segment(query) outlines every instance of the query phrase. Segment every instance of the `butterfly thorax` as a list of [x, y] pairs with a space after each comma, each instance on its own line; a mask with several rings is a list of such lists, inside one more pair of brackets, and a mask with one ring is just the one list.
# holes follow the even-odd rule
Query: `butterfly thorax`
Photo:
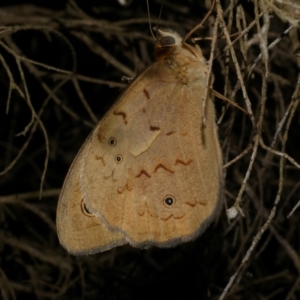
[[158, 38], [155, 47], [155, 60], [164, 64], [167, 68], [171, 70], [174, 75], [182, 84], [187, 85], [192, 82], [201, 80], [205, 80], [207, 73], [207, 64], [205, 59], [202, 54], [201, 49], [197, 46], [192, 46], [182, 41], [182, 38], [175, 32], [171, 30], [165, 30], [159, 29], [157, 32]]

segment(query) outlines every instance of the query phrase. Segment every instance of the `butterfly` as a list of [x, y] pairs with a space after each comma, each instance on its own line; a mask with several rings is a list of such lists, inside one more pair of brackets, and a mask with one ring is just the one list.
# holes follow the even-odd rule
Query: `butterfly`
[[[205, 92], [205, 84], [208, 74], [207, 63], [199, 47], [186, 44], [176, 32], [164, 29], [157, 29], [157, 38], [154, 63], [136, 77], [98, 124], [87, 139], [72, 164], [64, 183], [60, 196], [57, 209], [57, 230], [60, 243], [66, 250], [75, 255], [90, 254], [107, 250], [128, 243], [135, 247], [146, 248], [151, 246], [164, 247], [172, 247], [184, 242], [193, 240], [203, 232], [220, 210], [223, 184], [222, 175], [222, 156], [218, 138], [214, 104], [210, 93], [204, 112], [202, 106], [202, 96]], [[203, 124], [203, 114], [206, 119], [206, 125]]]

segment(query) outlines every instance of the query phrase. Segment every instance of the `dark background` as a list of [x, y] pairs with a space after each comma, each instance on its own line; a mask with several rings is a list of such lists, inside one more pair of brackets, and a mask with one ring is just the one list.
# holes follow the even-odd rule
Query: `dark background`
[[[253, 137], [258, 134], [268, 146], [300, 162], [298, 93], [297, 88], [298, 67], [297, 62], [298, 47], [297, 30], [291, 35], [282, 33], [290, 26], [274, 14], [270, 14], [270, 26], [267, 31], [268, 44], [281, 37], [281, 41], [270, 51], [267, 64], [269, 73], [268, 78], [264, 78], [266, 68], [260, 59], [249, 78], [249, 70], [260, 53], [262, 45], [259, 41], [261, 28], [268, 20], [260, 18], [256, 25], [233, 45], [252, 107], [256, 130], [246, 114], [233, 107], [228, 108], [219, 126], [219, 133], [225, 165], [249, 147], [248, 153], [233, 164], [224, 168], [226, 188], [224, 205], [221, 214], [200, 238], [172, 249], [135, 249], [127, 245], [94, 255], [78, 257], [70, 256], [59, 244], [56, 233], [55, 221], [56, 207], [61, 186], [73, 159], [91, 130], [128, 83], [121, 80], [122, 76], [134, 77], [153, 61], [153, 40], [149, 31], [146, 1], [133, 0], [127, 7], [114, 1], [0, 1], [0, 96], [0, 252], [0, 286], [3, 299], [130, 299], [219, 299], [232, 276], [237, 272], [237, 276], [226, 295], [226, 299], [300, 299], [299, 208], [291, 217], [286, 218], [299, 200], [299, 168], [290, 161], [259, 146], [255, 157]], [[160, 23], [177, 31], [183, 36], [203, 19], [209, 8], [203, 1], [165, 1]], [[219, 27], [213, 70], [215, 76], [214, 89], [225, 95], [224, 85], [229, 82], [226, 96], [245, 108], [245, 102], [240, 88], [232, 94], [237, 82], [237, 73], [231, 56], [224, 49], [227, 43]], [[25, 89], [15, 58], [16, 54], [58, 69], [76, 72], [81, 91], [92, 112], [86, 109], [70, 76], [59, 71], [25, 62], [21, 63], [32, 107], [40, 115], [49, 143], [46, 147], [45, 134], [36, 121], [25, 131], [33, 116], [29, 104], [9, 82], [8, 69], [12, 75], [16, 86], [24, 93]], [[236, 17], [242, 14], [247, 25], [255, 20], [255, 7], [251, 1], [241, 1], [234, 5], [229, 1], [221, 1], [225, 21], [232, 35], [240, 31]], [[226, 216], [226, 208], [233, 205], [252, 160], [253, 164], [242, 199], [241, 207], [245, 215], [229, 221]], [[193, 36], [203, 38], [211, 36], [217, 10], [213, 10], [212, 16]], [[151, 20], [155, 26], [161, 5], [160, 1], [150, 1]], [[210, 55], [211, 39], [198, 42], [206, 57]], [[227, 104], [216, 98], [217, 115], [219, 118]], [[39, 192], [44, 172], [43, 197], [39, 201]], [[6, 108], [10, 90], [11, 94], [8, 114]], [[279, 125], [286, 113], [289, 120]], [[274, 219], [269, 214], [276, 209]], [[274, 144], [272, 142], [277, 131], [278, 135]], [[254, 240], [256, 246], [249, 251]], [[247, 262], [242, 263], [248, 252]], [[47, 160], [47, 146], [50, 154]]]

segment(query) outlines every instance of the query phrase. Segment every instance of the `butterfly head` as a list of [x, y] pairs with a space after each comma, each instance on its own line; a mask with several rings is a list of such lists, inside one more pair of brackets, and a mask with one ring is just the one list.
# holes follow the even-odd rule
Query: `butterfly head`
[[182, 39], [178, 33], [170, 29], [163, 29], [159, 28], [161, 29], [156, 29], [156, 35], [155, 52], [156, 60], [159, 60], [164, 59], [170, 55], [172, 55], [176, 49], [176, 48], [181, 46], [182, 44]]
[[167, 48], [175, 46], [180, 46], [182, 43], [182, 39], [178, 33], [170, 29], [161, 29], [161, 28], [156, 30], [156, 37], [157, 39], [156, 44], [156, 48]]

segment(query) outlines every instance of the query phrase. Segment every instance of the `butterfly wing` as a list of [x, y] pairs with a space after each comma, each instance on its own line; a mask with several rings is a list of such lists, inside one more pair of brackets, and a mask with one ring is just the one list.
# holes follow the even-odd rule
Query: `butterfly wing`
[[107, 250], [113, 247], [127, 243], [126, 241], [120, 233], [109, 230], [101, 221], [101, 220], [87, 210], [80, 184], [80, 172], [82, 167], [83, 159], [85, 156], [88, 149], [87, 145], [90, 143], [91, 135], [82, 147], [72, 165], [64, 183], [60, 196], [57, 209], [57, 230], [60, 243], [71, 253], [77, 255], [82, 255], [95, 253], [101, 251]]
[[206, 129], [202, 125], [201, 96], [204, 92], [207, 67], [203, 60], [196, 60], [187, 70], [175, 62], [171, 65], [161, 61], [156, 62], [134, 81], [116, 104], [109, 111], [93, 132], [81, 174], [81, 184], [88, 207], [109, 229], [122, 233], [127, 241], [137, 247], [153, 245], [167, 247], [195, 238], [204, 230], [219, 208], [219, 199], [222, 186], [221, 165], [221, 154], [216, 130], [214, 108], [211, 98], [206, 105]]

